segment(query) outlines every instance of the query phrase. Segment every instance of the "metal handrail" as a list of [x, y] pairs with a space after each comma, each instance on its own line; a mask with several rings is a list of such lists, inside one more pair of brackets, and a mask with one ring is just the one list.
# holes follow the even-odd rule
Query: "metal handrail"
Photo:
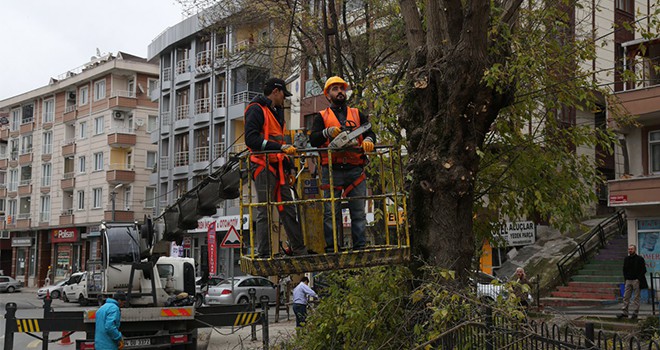
[[586, 261], [587, 257], [591, 255], [597, 248], [604, 247], [609, 238], [617, 234], [623, 234], [626, 228], [625, 221], [625, 211], [619, 211], [591, 229], [583, 240], [570, 252], [565, 255], [557, 264], [560, 276], [563, 284], [567, 284], [568, 275], [572, 268], [580, 261]]

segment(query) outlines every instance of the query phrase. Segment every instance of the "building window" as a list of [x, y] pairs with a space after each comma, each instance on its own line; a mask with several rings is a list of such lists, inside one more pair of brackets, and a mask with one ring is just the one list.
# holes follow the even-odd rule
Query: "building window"
[[85, 194], [84, 190], [81, 190], [77, 191], [77, 209], [80, 210], [84, 210], [85, 208]]
[[650, 164], [652, 174], [660, 173], [660, 130], [654, 131], [649, 132], [649, 142]]
[[78, 173], [85, 173], [86, 171], [86, 157], [84, 156], [79, 156], [78, 161]]
[[55, 107], [55, 100], [53, 99], [48, 99], [43, 102], [43, 111], [42, 115], [43, 123], [52, 123], [54, 119]]
[[99, 153], [94, 153], [94, 171], [98, 171], [103, 170], [103, 152], [97, 152]]
[[94, 101], [97, 101], [102, 99], [105, 98], [106, 94], [106, 84], [105, 79], [97, 81], [94, 84]]
[[19, 140], [15, 138], [11, 138], [10, 141], [9, 146], [10, 144], [10, 160], [18, 160], [19, 150]]
[[21, 177], [19, 185], [22, 186], [30, 185], [31, 184], [32, 176], [32, 165], [28, 165], [26, 166], [21, 167]]
[[21, 136], [21, 153], [19, 154], [27, 154], [32, 153], [32, 135]]
[[9, 176], [8, 191], [13, 192], [17, 191], [18, 185], [18, 169], [10, 169], [9, 172]]
[[42, 152], [42, 154], [51, 154], [52, 152], [52, 131], [48, 131], [43, 133]]
[[94, 188], [93, 191], [93, 209], [97, 209], [101, 208], [102, 204], [102, 188]]
[[132, 188], [129, 186], [127, 186], [124, 191], [124, 206], [126, 211], [131, 210], [132, 205]]
[[50, 210], [51, 212], [50, 203], [50, 196], [48, 195], [43, 195], [42, 197], [41, 195], [40, 208], [40, 222], [49, 222], [50, 220]]
[[146, 158], [146, 168], [148, 169], [152, 169], [154, 168], [156, 164], [156, 160], [157, 154], [155, 151], [147, 151]]
[[145, 193], [145, 202], [144, 207], [147, 208], [153, 208], [155, 207], [156, 195], [156, 188], [154, 187], [147, 187]]
[[98, 117], [94, 119], [94, 134], [97, 135], [102, 134], [104, 131], [104, 117]]
[[88, 86], [84, 86], [79, 89], [79, 105], [86, 105], [89, 101], [89, 90]]
[[52, 167], [51, 163], [46, 163], [42, 164], [42, 171], [41, 186], [43, 187], [47, 187], [51, 186], [51, 181]]
[[11, 111], [11, 116], [12, 114], [11, 120], [10, 131], [15, 131], [19, 130], [19, 127], [21, 123], [21, 110], [20, 108], [16, 108]]
[[634, 0], [616, 0], [615, 3], [616, 5], [616, 9], [624, 11], [628, 13], [634, 13]]
[[85, 121], [79, 123], [79, 139], [85, 139], [87, 136], [87, 122]]
[[158, 128], [158, 120], [156, 115], [150, 115], [148, 116], [147, 127], [147, 132], [151, 132], [157, 130]]

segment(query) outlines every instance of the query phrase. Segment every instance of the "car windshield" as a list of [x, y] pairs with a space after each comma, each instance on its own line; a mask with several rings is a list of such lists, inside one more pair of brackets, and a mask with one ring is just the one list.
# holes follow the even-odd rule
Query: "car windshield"
[[69, 280], [64, 280], [60, 282], [55, 285], [56, 287], [60, 287], [65, 285], [65, 283]]

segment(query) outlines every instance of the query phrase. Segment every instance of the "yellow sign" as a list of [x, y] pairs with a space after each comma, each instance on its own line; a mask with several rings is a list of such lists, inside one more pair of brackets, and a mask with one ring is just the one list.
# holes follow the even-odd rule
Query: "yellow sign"
[[[388, 225], [396, 225], [395, 217], [395, 213], [388, 213], [387, 217], [387, 221]], [[405, 220], [405, 218], [403, 214], [403, 210], [399, 210], [398, 214], [399, 218], [399, 224], [402, 224]]]

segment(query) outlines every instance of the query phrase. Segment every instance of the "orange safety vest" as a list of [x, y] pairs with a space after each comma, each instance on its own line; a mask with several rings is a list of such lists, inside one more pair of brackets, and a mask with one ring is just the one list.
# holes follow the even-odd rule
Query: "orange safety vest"
[[[280, 187], [285, 184], [286, 178], [284, 172], [283, 161], [286, 156], [282, 153], [276, 154], [267, 154], [268, 164], [266, 162], [266, 155], [250, 155], [250, 161], [258, 165], [253, 174], [254, 179], [266, 168], [276, 176], [278, 176], [278, 181], [274, 190], [277, 201], [282, 201]], [[253, 105], [259, 105], [263, 111], [264, 119], [263, 129], [261, 133], [265, 141], [272, 141], [281, 144], [285, 144], [284, 136], [286, 128], [279, 123], [269, 108], [255, 103], [251, 103], [246, 107], [245, 112]], [[278, 208], [281, 212], [284, 208], [280, 206]], [[252, 153], [255, 151], [248, 147]]]
[[[362, 152], [332, 152], [332, 161], [333, 165], [340, 164], [363, 165], [365, 162]], [[324, 122], [325, 128], [332, 127], [337, 127], [341, 128], [341, 125], [338, 119], [334, 113], [329, 107], [324, 110], [320, 111], [322, 117]], [[356, 127], [356, 128], [360, 126], [359, 110], [355, 108], [347, 108], [347, 114], [346, 118], [350, 125]], [[328, 165], [328, 156], [327, 152], [321, 152], [321, 161], [322, 165]], [[358, 138], [358, 147], [361, 147], [363, 138], [362, 134]], [[328, 139], [321, 147], [327, 148], [329, 144]]]

